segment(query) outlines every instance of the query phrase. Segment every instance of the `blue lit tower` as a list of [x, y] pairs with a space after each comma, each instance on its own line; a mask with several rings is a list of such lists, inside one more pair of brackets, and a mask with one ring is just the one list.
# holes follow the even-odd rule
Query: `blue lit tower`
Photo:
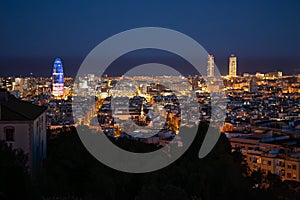
[[55, 97], [59, 97], [63, 96], [64, 82], [64, 78], [63, 67], [62, 62], [60, 58], [56, 58], [53, 65], [52, 82], [52, 93]]

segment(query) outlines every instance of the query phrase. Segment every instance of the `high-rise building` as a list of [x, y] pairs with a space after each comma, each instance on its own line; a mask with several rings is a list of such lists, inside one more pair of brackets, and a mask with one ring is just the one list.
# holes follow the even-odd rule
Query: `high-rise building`
[[209, 77], [213, 77], [214, 75], [214, 56], [212, 55], [208, 55], [208, 59], [207, 72], [207, 76]]
[[237, 75], [237, 57], [233, 54], [232, 53], [229, 59], [229, 76], [234, 77]]
[[56, 58], [53, 65], [52, 82], [52, 93], [55, 97], [59, 97], [63, 96], [64, 82], [64, 78], [63, 67], [62, 62], [60, 58]]

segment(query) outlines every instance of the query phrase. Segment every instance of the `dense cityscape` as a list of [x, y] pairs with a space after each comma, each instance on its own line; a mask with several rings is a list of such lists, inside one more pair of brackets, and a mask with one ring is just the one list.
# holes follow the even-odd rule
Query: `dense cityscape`
[[[3, 138], [12, 148], [25, 148], [25, 152], [34, 155], [42, 149], [40, 154], [42, 158], [46, 158], [45, 136], [46, 130], [54, 130], [58, 128], [84, 125], [92, 129], [102, 130], [108, 136], [116, 139], [124, 137], [133, 140], [138, 140], [144, 143], [153, 144], [159, 147], [167, 145], [176, 135], [180, 135], [179, 126], [189, 126], [201, 122], [209, 124], [211, 115], [210, 98], [210, 90], [216, 87], [207, 87], [204, 77], [197, 75], [182, 76], [144, 77], [112, 77], [105, 75], [99, 77], [92, 74], [88, 74], [76, 81], [72, 78], [64, 77], [62, 59], [56, 58], [53, 65], [53, 72], [52, 77], [2, 77], [0, 82], [1, 92], [1, 124], [4, 128], [6, 133]], [[245, 158], [251, 171], [261, 169], [264, 174], [272, 173], [277, 175], [283, 180], [300, 181], [300, 107], [299, 100], [300, 94], [299, 75], [285, 75], [281, 72], [258, 73], [254, 74], [245, 73], [241, 76], [237, 76], [237, 57], [232, 54], [229, 59], [229, 75], [220, 77], [224, 84], [224, 88], [217, 88], [225, 91], [227, 98], [226, 117], [220, 131], [226, 135], [232, 146], [232, 151], [241, 151]], [[8, 125], [5, 118], [13, 118], [15, 114], [11, 114], [4, 109], [13, 109], [4, 101], [16, 101], [16, 99], [36, 105], [45, 107], [41, 115], [42, 119], [37, 118], [37, 131], [39, 135], [38, 142], [34, 143], [36, 151], [30, 152], [18, 136], [18, 125], [22, 126], [23, 122], [17, 123], [21, 120], [16, 116], [16, 127], [11, 126], [11, 120]], [[81, 96], [96, 98], [94, 107], [81, 107], [85, 114], [76, 113], [72, 116], [72, 100], [74, 93], [74, 88], [80, 88]], [[214, 74], [214, 55], [208, 55], [207, 77], [210, 82], [218, 81]], [[29, 165], [31, 171], [40, 164], [36, 163], [40, 159], [32, 159]], [[129, 118], [140, 128], [138, 129], [128, 122]], [[179, 102], [189, 102], [190, 107], [185, 107]], [[192, 102], [199, 105], [196, 110], [191, 106]], [[13, 97], [7, 97], [7, 90]], [[81, 102], [90, 101], [87, 97]], [[22, 115], [22, 110], [15, 113]], [[196, 94], [193, 98], [191, 91]], [[188, 110], [188, 112], [181, 112], [181, 110]]]
[[0, 3], [0, 172], [0, 200], [217, 200], [221, 199], [240, 200], [300, 200], [300, 48], [299, 0], [205, 1], [190, 0], [186, 1], [177, 0], [169, 1], [154, 0], [148, 1], [85, 1], [81, 0], [65, 1], [31, 1], [9, 0]]

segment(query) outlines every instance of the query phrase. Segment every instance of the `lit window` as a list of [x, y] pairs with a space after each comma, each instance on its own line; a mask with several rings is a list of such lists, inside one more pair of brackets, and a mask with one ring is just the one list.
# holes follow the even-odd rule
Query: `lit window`
[[5, 127], [4, 129], [6, 141], [9, 142], [14, 141], [14, 127]]

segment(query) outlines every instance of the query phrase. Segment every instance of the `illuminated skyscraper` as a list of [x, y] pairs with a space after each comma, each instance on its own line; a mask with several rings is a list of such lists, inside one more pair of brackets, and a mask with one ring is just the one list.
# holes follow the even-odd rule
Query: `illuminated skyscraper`
[[214, 56], [212, 55], [208, 55], [208, 59], [207, 72], [207, 76], [209, 77], [213, 77], [214, 75]]
[[63, 67], [62, 62], [60, 58], [56, 58], [53, 65], [52, 82], [52, 93], [55, 97], [59, 97], [63, 96], [64, 82], [64, 78]]
[[229, 76], [235, 77], [237, 74], [237, 57], [233, 54], [232, 53], [229, 59]]

